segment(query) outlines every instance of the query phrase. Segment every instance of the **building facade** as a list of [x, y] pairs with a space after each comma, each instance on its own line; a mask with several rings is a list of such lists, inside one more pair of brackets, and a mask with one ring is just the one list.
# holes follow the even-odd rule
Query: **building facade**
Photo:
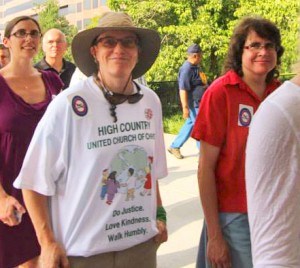
[[[60, 15], [65, 16], [68, 21], [73, 25], [77, 27], [79, 31], [85, 28], [86, 25], [89, 24], [92, 18], [99, 15], [102, 12], [109, 10], [106, 4], [106, 0], [60, 0], [58, 1], [60, 8]], [[2, 36], [5, 28], [6, 22], [17, 16], [23, 15], [27, 15], [37, 17], [36, 9], [36, 5], [43, 4], [48, 0], [36, 0], [32, 1], [20, 0], [0, 0], [0, 32]]]

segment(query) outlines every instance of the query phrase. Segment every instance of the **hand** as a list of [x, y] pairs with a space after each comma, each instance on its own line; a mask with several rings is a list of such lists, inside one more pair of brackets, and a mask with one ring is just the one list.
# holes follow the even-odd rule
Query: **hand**
[[189, 117], [189, 110], [186, 106], [184, 109], [183, 107], [183, 118], [186, 119]]
[[229, 248], [226, 241], [222, 237], [218, 238], [208, 239], [207, 250], [207, 256], [212, 268], [230, 268], [231, 266], [231, 261]]
[[42, 265], [42, 268], [58, 268], [56, 267], [63, 268], [70, 268], [70, 265], [65, 251], [60, 244], [56, 242], [53, 242], [48, 244], [41, 247], [41, 257], [40, 257]]
[[[25, 208], [19, 203], [17, 199], [12, 196], [8, 195], [4, 195], [0, 200], [0, 220], [5, 224], [9, 226], [15, 226], [21, 223], [20, 217], [26, 212]], [[21, 215], [19, 217], [15, 216], [17, 215]]]
[[157, 227], [159, 232], [154, 238], [155, 242], [160, 244], [161, 243], [166, 242], [168, 239], [168, 233], [166, 225], [166, 223], [160, 220], [157, 220], [156, 223], [157, 223]]

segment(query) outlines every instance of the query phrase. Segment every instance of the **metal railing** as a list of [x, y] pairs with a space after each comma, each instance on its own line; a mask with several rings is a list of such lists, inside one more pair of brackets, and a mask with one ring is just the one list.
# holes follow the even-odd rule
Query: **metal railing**
[[[164, 116], [172, 115], [177, 113], [179, 112], [181, 113], [179, 93], [178, 86], [178, 82], [176, 81], [162, 81], [158, 82], [148, 82], [148, 86], [156, 92], [160, 99], [162, 104], [163, 112]], [[290, 79], [296, 74], [292, 73], [283, 73], [285, 74], [281, 74], [279, 78], [282, 82]]]

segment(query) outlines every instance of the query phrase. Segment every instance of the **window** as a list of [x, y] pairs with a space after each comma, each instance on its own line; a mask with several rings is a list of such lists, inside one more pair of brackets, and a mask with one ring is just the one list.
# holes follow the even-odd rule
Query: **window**
[[5, 12], [5, 16], [12, 14], [16, 14], [15, 13], [29, 9], [31, 9], [33, 6], [32, 2], [28, 2], [26, 3], [20, 4], [7, 9]]
[[78, 31], [82, 30], [82, 21], [77, 21], [76, 26], [77, 24]]
[[69, 12], [65, 13], [66, 15], [69, 14], [76, 13], [77, 7], [77, 5], [75, 4], [68, 4], [70, 5], [63, 6], [59, 9], [65, 9], [65, 11], [62, 12], [65, 12], [67, 10]]
[[84, 19], [84, 23], [83, 27], [86, 28], [86, 27], [89, 23], [90, 25], [91, 19]]
[[87, 10], [91, 9], [91, 0], [84, 0], [84, 9]]
[[98, 0], [93, 0], [93, 6], [94, 10], [96, 7], [97, 9], [99, 5]]
[[77, 3], [77, 12], [82, 12], [82, 3]]
[[64, 16], [68, 14], [69, 13], [68, 10], [68, 6], [64, 6], [59, 9], [59, 14], [60, 16]]

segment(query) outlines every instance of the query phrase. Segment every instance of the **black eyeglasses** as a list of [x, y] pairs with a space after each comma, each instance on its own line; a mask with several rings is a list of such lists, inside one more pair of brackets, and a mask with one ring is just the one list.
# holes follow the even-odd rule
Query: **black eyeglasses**
[[10, 35], [11, 36], [16, 36], [14, 37], [22, 39], [25, 38], [29, 35], [31, 38], [36, 39], [41, 37], [42, 36], [41, 32], [40, 32], [37, 30], [33, 30], [29, 32], [25, 32], [27, 31], [24, 29], [20, 29]]
[[277, 50], [277, 47], [275, 43], [269, 42], [268, 42], [264, 44], [258, 42], [254, 42], [249, 45], [243, 47], [246, 49], [248, 49], [254, 52], [257, 52], [263, 49], [264, 47], [265, 49], [265, 50], [269, 51], [273, 51]]
[[95, 40], [94, 45], [96, 45], [100, 43], [105, 47], [108, 48], [115, 48], [119, 42], [124, 48], [136, 48], [138, 45], [138, 39], [135, 37], [128, 37], [120, 39], [119, 39], [112, 37], [104, 37]]
[[141, 93], [141, 89], [139, 85], [134, 81], [133, 82], [137, 88], [137, 92], [133, 94], [129, 95], [120, 94], [118, 93], [114, 93], [108, 90], [103, 86], [102, 86], [100, 81], [97, 75], [94, 75], [94, 80], [103, 93], [105, 98], [110, 104], [111, 105], [110, 110], [110, 115], [114, 118], [113, 123], [117, 122], [117, 118], [116, 111], [117, 105], [124, 103], [127, 100], [129, 104], [133, 104], [138, 102], [142, 99], [144, 95]]

